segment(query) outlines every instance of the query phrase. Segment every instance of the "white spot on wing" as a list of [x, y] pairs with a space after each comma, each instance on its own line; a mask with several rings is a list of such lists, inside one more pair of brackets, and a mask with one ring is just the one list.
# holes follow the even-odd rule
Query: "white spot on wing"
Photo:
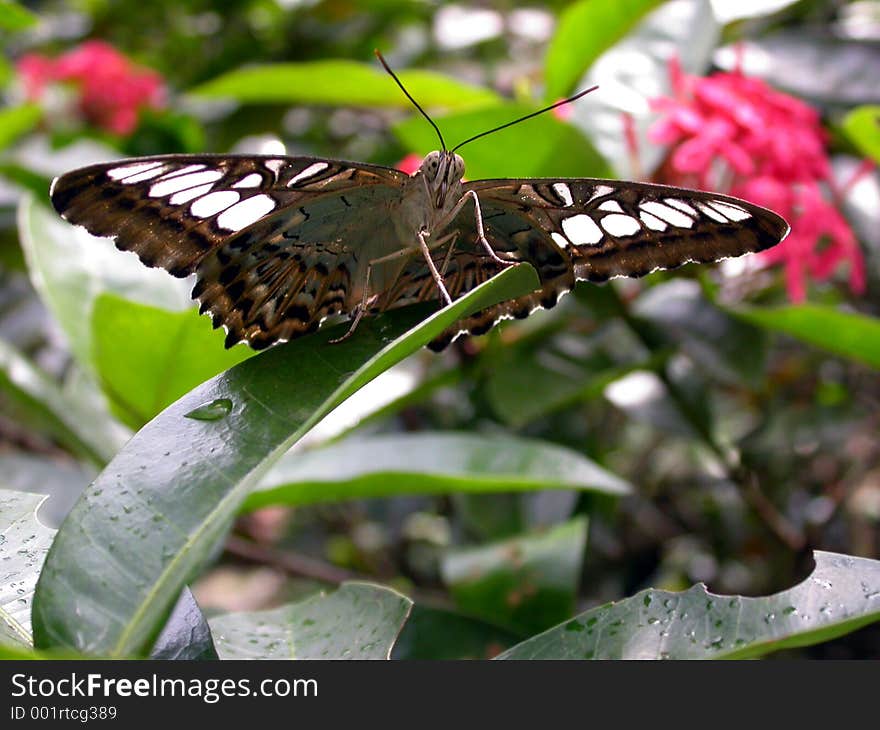
[[569, 186], [564, 183], [554, 183], [552, 187], [554, 191], [564, 202], [565, 207], [571, 207], [574, 203]]
[[555, 231], [551, 232], [551, 238], [556, 242], [559, 247], [564, 249], [568, 247], [570, 242], [561, 234]]
[[696, 205], [706, 216], [719, 223], [729, 223], [730, 221], [723, 215], [706, 203], [700, 202], [696, 204]]
[[277, 178], [280, 173], [281, 169], [286, 165], [285, 160], [281, 159], [269, 159], [264, 161], [264, 164], [267, 169], [274, 173]]
[[168, 173], [162, 176], [161, 180], [165, 180], [182, 175], [188, 174], [202, 170], [205, 168], [205, 164], [194, 164]]
[[591, 201], [595, 199], [609, 194], [615, 191], [613, 188], [607, 185], [599, 185], [594, 189], [589, 201]]
[[257, 173], [251, 173], [232, 185], [232, 188], [253, 188], [258, 187], [261, 185], [263, 177]]
[[619, 213], [624, 213], [624, 212], [618, 201], [612, 200], [607, 200], [601, 204], [598, 208], [600, 210]]
[[645, 226], [654, 231], [665, 231], [668, 226], [665, 222], [654, 216], [646, 211], [642, 210], [640, 213], [640, 217]]
[[578, 214], [562, 221], [562, 227], [564, 232], [574, 245], [580, 245], [589, 244], [591, 245], [599, 243], [604, 237], [603, 232], [589, 216], [585, 214]]
[[726, 202], [716, 201], [712, 201], [707, 204], [735, 222], [743, 221], [751, 217], [751, 214], [743, 208]]
[[664, 202], [688, 215], [696, 217], [698, 214], [696, 210], [689, 204], [685, 201], [673, 198], [665, 198]]
[[276, 205], [275, 201], [269, 196], [264, 194], [258, 194], [237, 203], [220, 214], [217, 221], [219, 227], [232, 231], [239, 231], [255, 222], [274, 209]]
[[181, 191], [208, 183], [212, 183], [223, 177], [223, 172], [216, 170], [206, 170], [206, 171], [190, 173], [185, 175], [175, 176], [168, 179], [159, 181], [151, 186], [149, 193], [150, 197], [162, 197], [176, 193]]
[[690, 217], [670, 206], [656, 201], [649, 201], [640, 204], [640, 208], [670, 225], [678, 227], [691, 228], [694, 224], [694, 219]]
[[196, 200], [192, 204], [189, 211], [195, 216], [201, 218], [206, 218], [212, 216], [236, 203], [241, 197], [239, 193], [232, 191], [217, 191]]
[[308, 166], [292, 178], [288, 183], [288, 188], [303, 180], [305, 180], [316, 175], [330, 166], [327, 162], [320, 161]]
[[641, 226], [637, 220], [631, 216], [619, 214], [610, 214], [601, 219], [602, 228], [612, 236], [621, 237], [634, 235], [641, 230]]
[[111, 179], [119, 181], [134, 182], [130, 180], [125, 180], [125, 178], [136, 176], [140, 173], [151, 172], [150, 176], [143, 179], [150, 179], [160, 174], [165, 168], [162, 162], [154, 162], [156, 161], [123, 166], [109, 170], [107, 174]]
[[188, 202], [209, 192], [212, 188], [214, 184], [210, 183], [193, 188], [181, 191], [172, 195], [168, 202], [172, 205], [181, 205]]

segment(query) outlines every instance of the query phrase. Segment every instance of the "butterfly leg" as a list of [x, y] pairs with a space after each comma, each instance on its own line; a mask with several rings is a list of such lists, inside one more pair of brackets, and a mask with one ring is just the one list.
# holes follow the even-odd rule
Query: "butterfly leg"
[[[430, 252], [430, 249], [426, 241], [429, 234], [425, 229], [418, 232], [418, 237], [420, 248], [433, 278], [437, 286], [446, 305], [452, 304], [452, 301], [444, 283], [442, 275], [437, 269]], [[439, 239], [435, 245], [439, 245], [443, 239]]]
[[475, 221], [478, 241], [487, 253], [493, 260], [502, 265], [507, 266], [514, 265], [520, 261], [500, 258], [494, 250], [486, 237], [483, 221], [481, 208], [478, 197], [475, 191], [469, 189], [461, 198], [440, 223], [438, 227], [441, 229], [450, 223], [454, 219], [469, 200], [472, 200], [475, 208]]
[[412, 255], [413, 251], [409, 248], [405, 248], [386, 256], [369, 261], [366, 272], [365, 277], [363, 294], [361, 300], [354, 308], [354, 315], [351, 321], [350, 327], [346, 333], [338, 338], [328, 340], [328, 344], [336, 344], [346, 340], [352, 336], [363, 316], [369, 307], [375, 300], [378, 295], [370, 296], [370, 279], [373, 266], [383, 263], [389, 262], [407, 256]]
[[444, 244], [447, 240], [451, 240], [449, 246], [445, 255], [443, 263], [439, 271], [441, 277], [444, 277], [452, 256], [460, 231], [457, 230], [447, 235], [442, 237], [436, 241], [434, 245], [437, 246]]

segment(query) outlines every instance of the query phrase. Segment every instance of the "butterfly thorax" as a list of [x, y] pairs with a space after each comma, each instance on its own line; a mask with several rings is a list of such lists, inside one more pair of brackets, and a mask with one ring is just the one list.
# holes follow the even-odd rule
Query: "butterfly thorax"
[[455, 152], [444, 151], [432, 151], [425, 157], [417, 171], [413, 173], [404, 186], [401, 204], [401, 215], [399, 219], [402, 234], [412, 237], [414, 247], [418, 246], [414, 235], [423, 230], [435, 236], [440, 232], [437, 227], [447, 220], [449, 214], [459, 201], [463, 194], [462, 181], [465, 167], [463, 159]]

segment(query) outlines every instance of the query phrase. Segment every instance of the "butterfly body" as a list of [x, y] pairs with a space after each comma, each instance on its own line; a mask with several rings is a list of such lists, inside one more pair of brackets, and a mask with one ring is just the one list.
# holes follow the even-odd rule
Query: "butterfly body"
[[196, 274], [193, 296], [218, 326], [227, 328], [227, 346], [244, 340], [257, 349], [313, 331], [325, 317], [340, 314], [359, 316], [423, 301], [448, 301], [484, 282], [509, 265], [524, 260], [536, 268], [541, 282], [540, 290], [479, 312], [436, 340], [435, 349], [442, 348], [462, 332], [483, 333], [501, 319], [527, 316], [534, 308], [551, 306], [579, 280], [602, 281], [619, 276], [636, 276], [690, 262], [707, 262], [769, 248], [785, 238], [788, 224], [773, 212], [724, 195], [647, 184], [597, 179], [500, 179], [463, 182], [464, 164], [459, 155], [446, 151], [430, 153], [413, 176], [382, 166], [310, 157], [207, 155], [171, 155], [123, 160], [81, 168], [55, 179], [49, 195], [61, 216], [97, 235], [112, 236], [120, 249], [134, 251], [147, 266], [159, 266], [180, 277]]

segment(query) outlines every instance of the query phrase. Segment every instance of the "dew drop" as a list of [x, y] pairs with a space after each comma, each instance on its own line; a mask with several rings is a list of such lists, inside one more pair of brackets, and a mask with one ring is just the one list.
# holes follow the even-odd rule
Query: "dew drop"
[[185, 417], [197, 420], [210, 421], [220, 420], [225, 417], [231, 412], [233, 404], [230, 398], [219, 398], [203, 404], [185, 414]]

